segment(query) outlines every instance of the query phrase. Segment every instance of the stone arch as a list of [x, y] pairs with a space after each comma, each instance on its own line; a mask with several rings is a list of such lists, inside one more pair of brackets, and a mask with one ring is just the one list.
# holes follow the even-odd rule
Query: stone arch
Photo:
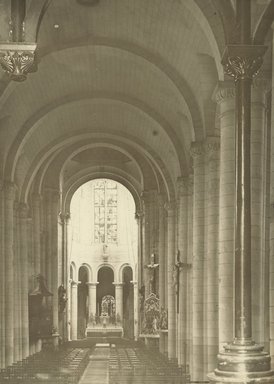
[[180, 146], [180, 143], [169, 123], [163, 116], [149, 106], [139, 100], [116, 93], [110, 92], [93, 92], [89, 94], [78, 95], [72, 95], [69, 97], [63, 98], [47, 105], [30, 117], [23, 125], [9, 151], [6, 162], [5, 171], [5, 177], [8, 178], [14, 179], [16, 168], [20, 155], [25, 143], [32, 133], [42, 122], [49, 114], [55, 112], [59, 109], [65, 108], [69, 105], [73, 106], [77, 106], [77, 103], [94, 100], [105, 100], [114, 101], [128, 107], [145, 116], [157, 125], [167, 136], [176, 152], [181, 168], [185, 167], [186, 155]]
[[135, 273], [135, 268], [129, 263], [122, 263], [124, 264], [120, 265], [118, 273], [119, 282], [122, 282], [123, 280], [123, 272], [126, 267], [130, 267], [132, 269], [133, 279], [134, 282], [136, 278]]
[[79, 268], [80, 269], [82, 267], [86, 268], [88, 277], [88, 282], [93, 282], [93, 276], [92, 267], [87, 263], [82, 263]]
[[[162, 176], [168, 196], [168, 200], [172, 200], [173, 197], [175, 197], [175, 192], [173, 183], [171, 177], [162, 161], [158, 155], [150, 148], [145, 148], [140, 143], [135, 140], [120, 136], [119, 135], [119, 140], [124, 144], [132, 146], [139, 151], [149, 159], [154, 166], [158, 168], [158, 173]], [[64, 147], [64, 139], [60, 138], [57, 143], [51, 143], [48, 149], [43, 152], [47, 152], [43, 155], [43, 157], [41, 153], [35, 160], [32, 165], [28, 172], [28, 177], [26, 177], [21, 193], [21, 200], [25, 201], [29, 192], [31, 184], [33, 181], [40, 167], [47, 156], [49, 151], [52, 153], [59, 148]], [[88, 138], [95, 138], [98, 136], [98, 132], [88, 133], [85, 132], [80, 135], [81, 139]], [[71, 143], [72, 140], [79, 140], [79, 136], [71, 138], [67, 138], [65, 142]], [[104, 138], [113, 139], [118, 138], [110, 134], [104, 134]]]
[[132, 183], [128, 180], [117, 175], [107, 172], [103, 172], [97, 171], [99, 172], [95, 172], [89, 173], [81, 177], [77, 177], [76, 181], [68, 188], [64, 197], [63, 202], [63, 206], [65, 211], [69, 211], [71, 200], [74, 194], [79, 187], [89, 181], [94, 180], [98, 178], [103, 178], [110, 179], [122, 184], [131, 194], [133, 198], [135, 203], [136, 211], [141, 207], [140, 193], [136, 189]]
[[113, 272], [114, 276], [114, 282], [118, 281], [117, 280], [117, 272], [113, 265], [111, 263], [105, 262], [100, 264], [97, 266], [96, 273], [96, 277], [98, 281], [98, 274], [101, 268], [105, 267], [109, 267]]

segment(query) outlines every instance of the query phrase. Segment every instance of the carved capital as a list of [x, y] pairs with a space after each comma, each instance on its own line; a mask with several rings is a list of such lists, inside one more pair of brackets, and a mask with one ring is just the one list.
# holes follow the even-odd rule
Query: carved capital
[[220, 104], [228, 100], [236, 98], [235, 97], [235, 86], [233, 82], [231, 81], [225, 81], [223, 82], [219, 82], [216, 87], [213, 93], [212, 98], [213, 101], [217, 102], [217, 104]]
[[188, 191], [189, 177], [180, 177], [177, 179], [178, 191], [178, 195], [180, 196], [184, 196], [188, 195]]
[[258, 73], [261, 66], [263, 62], [263, 56], [267, 48], [266, 46], [258, 45], [228, 45], [225, 50], [222, 60], [222, 64], [226, 73], [237, 81], [241, 79], [248, 79], [252, 80]]
[[29, 72], [33, 72], [35, 69], [35, 53], [37, 45], [31, 43], [27, 44], [18, 42], [14, 43], [10, 42], [9, 44], [0, 44], [0, 64], [4, 71], [9, 75], [11, 79], [20, 82], [25, 80]]
[[60, 212], [59, 214], [59, 218], [61, 222], [65, 224], [66, 223], [69, 221], [70, 217], [70, 212], [64, 212], [66, 213]]
[[122, 282], [114, 282], [112, 283], [115, 287], [116, 288], [122, 289], [124, 285], [124, 283]]
[[271, 79], [264, 78], [260, 77], [256, 77], [253, 81], [253, 89], [256, 90], [260, 90], [264, 92], [267, 92], [271, 90]]
[[218, 152], [220, 148], [220, 138], [216, 136], [210, 136], [212, 137], [207, 137], [207, 139], [205, 141], [204, 146], [206, 154], [209, 155], [213, 153]]
[[90, 287], [96, 288], [99, 283], [100, 282], [86, 282], [86, 284], [89, 288]]
[[171, 217], [175, 215], [175, 211], [176, 203], [175, 201], [168, 201], [170, 202], [166, 202], [164, 206], [165, 210], [167, 211], [168, 217]]
[[200, 141], [196, 142], [192, 142], [191, 144], [190, 153], [193, 158], [197, 158], [204, 155], [205, 154], [204, 143], [203, 141]]
[[20, 203], [18, 206], [18, 210], [19, 218], [22, 219], [27, 219], [28, 215], [28, 208], [27, 204], [23, 203]]
[[5, 197], [5, 199], [10, 200], [14, 200], [15, 196], [15, 184], [11, 182], [5, 182], [3, 186]]
[[137, 221], [141, 219], [144, 215], [144, 213], [142, 209], [138, 209], [140, 210], [136, 210], [135, 214], [135, 218]]
[[72, 280], [70, 283], [72, 288], [77, 288], [80, 283], [81, 285], [81, 281], [76, 281]]

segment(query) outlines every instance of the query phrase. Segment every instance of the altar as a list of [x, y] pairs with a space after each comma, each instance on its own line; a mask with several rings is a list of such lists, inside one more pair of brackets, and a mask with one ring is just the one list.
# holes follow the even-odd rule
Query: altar
[[107, 337], [123, 337], [123, 329], [120, 318], [116, 318], [115, 307], [116, 309], [115, 302], [115, 297], [108, 295], [103, 297], [101, 304], [101, 310], [100, 314], [96, 314], [95, 316], [91, 314], [88, 323], [86, 330], [86, 337], [90, 338]]

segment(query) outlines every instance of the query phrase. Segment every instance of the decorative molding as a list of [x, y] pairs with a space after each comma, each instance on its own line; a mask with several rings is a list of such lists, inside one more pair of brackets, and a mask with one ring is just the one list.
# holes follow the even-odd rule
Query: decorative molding
[[36, 70], [36, 56], [35, 52], [37, 47], [37, 43], [22, 43], [18, 42], [14, 43], [10, 42], [11, 43], [1, 44], [0, 47], [0, 64], [3, 69], [9, 76], [12, 80], [20, 82], [26, 80], [28, 73]]
[[3, 185], [4, 195], [5, 193], [5, 199], [10, 200], [14, 200], [15, 198], [15, 184], [13, 182], [9, 182], [5, 181]]
[[271, 91], [272, 87], [271, 79], [269, 78], [270, 79], [259, 77], [257, 77], [253, 80], [252, 87], [255, 91], [257, 89], [264, 92], [268, 92]]
[[113, 282], [112, 284], [116, 287], [123, 287], [124, 283], [122, 282]]
[[192, 142], [191, 144], [190, 153], [193, 158], [197, 158], [205, 154], [204, 146], [204, 142], [202, 141], [198, 141], [196, 142]]
[[95, 287], [100, 283], [98, 282], [86, 282], [86, 285], [89, 286]]
[[22, 219], [27, 219], [28, 217], [28, 208], [27, 204], [23, 203], [20, 203], [18, 206], [18, 210], [19, 218]]
[[72, 280], [70, 283], [72, 288], [77, 288], [80, 283], [81, 285], [81, 281], [76, 281]]
[[139, 209], [141, 210], [137, 210], [135, 213], [135, 218], [136, 220], [140, 220], [144, 215], [144, 214], [143, 210]]
[[172, 201], [167, 202], [164, 204], [164, 208], [167, 212], [168, 216], [174, 216], [175, 212], [176, 203], [173, 199]]
[[263, 56], [267, 48], [266, 46], [258, 45], [228, 45], [225, 50], [222, 60], [222, 64], [226, 73], [237, 81], [241, 79], [248, 79], [252, 80], [258, 73], [260, 69], [263, 62]]
[[207, 137], [204, 143], [204, 147], [206, 155], [210, 156], [209, 157], [215, 153], [217, 153], [220, 149], [220, 138], [216, 136], [210, 136], [212, 137]]
[[154, 203], [156, 199], [157, 191], [155, 190], [150, 190], [146, 191], [146, 190], [141, 193], [141, 199], [143, 200], [144, 204], [147, 204]]
[[219, 82], [215, 88], [212, 96], [212, 100], [218, 104], [222, 104], [221, 103], [230, 99], [234, 99], [235, 97], [235, 86], [233, 82], [231, 81], [226, 81], [222, 82]]
[[186, 177], [178, 177], [177, 180], [178, 192], [179, 196], [187, 196], [189, 193], [189, 184], [191, 181], [189, 176], [184, 176]]

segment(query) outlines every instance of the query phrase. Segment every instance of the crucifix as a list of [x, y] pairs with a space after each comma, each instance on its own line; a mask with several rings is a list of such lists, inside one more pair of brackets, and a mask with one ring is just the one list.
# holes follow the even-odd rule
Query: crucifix
[[177, 253], [176, 262], [173, 268], [173, 283], [175, 290], [175, 291], [177, 298], [177, 313], [179, 313], [179, 298], [180, 272], [184, 269], [182, 268], [187, 268], [187, 269], [191, 267], [191, 264], [190, 264], [180, 261], [180, 250], [178, 249]]
[[155, 275], [155, 271], [159, 266], [159, 264], [155, 264], [155, 255], [153, 252], [151, 255], [151, 260], [150, 264], [149, 264], [144, 267], [148, 269], [149, 277], [149, 294], [151, 293], [155, 293], [154, 291]]
[[180, 250], [178, 250], [177, 253], [176, 262], [173, 268], [173, 284], [174, 286], [177, 299], [177, 313], [179, 313], [179, 294], [180, 276], [180, 272], [185, 265], [185, 263], [181, 262], [180, 259]]

